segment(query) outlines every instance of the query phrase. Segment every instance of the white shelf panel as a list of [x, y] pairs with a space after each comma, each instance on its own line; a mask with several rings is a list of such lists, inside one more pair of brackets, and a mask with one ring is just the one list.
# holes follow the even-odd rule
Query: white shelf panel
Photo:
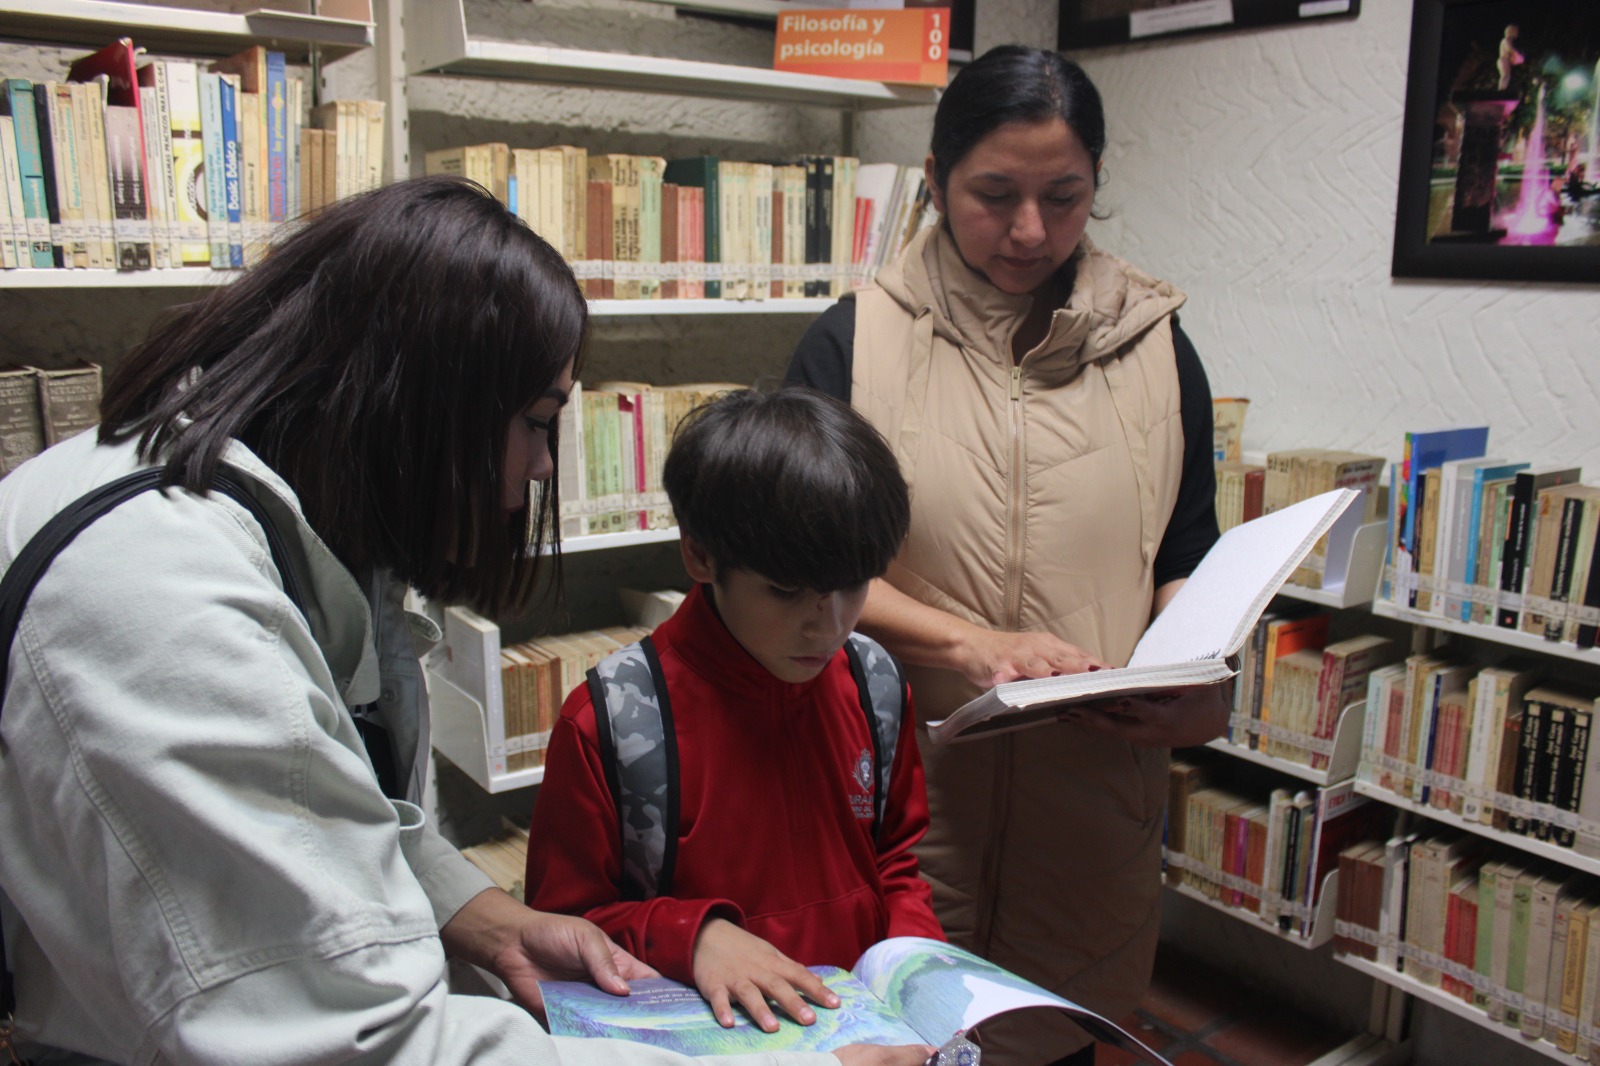
[[1453, 827], [1594, 876], [1600, 876], [1600, 860], [1584, 856], [1571, 849], [1517, 834], [1497, 830], [1478, 821], [1470, 821], [1449, 811], [1418, 803], [1358, 778], [1354, 785], [1356, 792], [1389, 806], [1414, 813], [1435, 822]]
[[675, 526], [667, 529], [638, 531], [564, 538], [561, 547], [563, 555], [579, 552], [614, 549], [679, 540], [679, 530]]
[[1534, 653], [1600, 666], [1600, 649], [1579, 649], [1573, 644], [1545, 640], [1540, 636], [1523, 631], [1460, 621], [1399, 606], [1388, 600], [1374, 600], [1370, 607], [1373, 614], [1413, 624], [1458, 634], [1465, 637], [1497, 643]]
[[411, 72], [510, 79], [641, 92], [660, 93], [762, 102], [867, 109], [927, 105], [936, 101], [934, 88], [891, 85], [872, 81], [835, 78], [690, 60], [640, 56], [490, 40], [469, 40], [463, 54]]
[[1337, 870], [1332, 870], [1325, 876], [1318, 898], [1317, 912], [1313, 922], [1312, 935], [1308, 938], [1280, 929], [1276, 924], [1265, 921], [1258, 915], [1242, 907], [1231, 906], [1213, 898], [1187, 884], [1164, 882], [1164, 887], [1168, 890], [1225, 914], [1248, 925], [1301, 948], [1313, 950], [1331, 941], [1334, 933], [1334, 916], [1337, 904]]
[[680, 299], [664, 300], [589, 300], [590, 314], [596, 318], [662, 316], [819, 314], [836, 302], [833, 297], [755, 300]]
[[[1359, 763], [1365, 714], [1366, 700], [1359, 700], [1341, 709], [1329, 750], [1323, 753], [1329, 756], [1328, 768], [1316, 769], [1309, 765], [1269, 754], [1264, 751], [1220, 737], [1209, 742], [1204, 746], [1243, 760], [1269, 767], [1281, 773], [1314, 783], [1320, 787], [1340, 782], [1354, 775]], [[1285, 733], [1284, 738], [1303, 747], [1326, 742]]]
[[372, 22], [280, 11], [261, 10], [240, 14], [109, 0], [0, 0], [0, 36], [49, 42], [101, 46], [124, 34], [152, 53], [209, 54], [226, 55], [256, 43], [285, 52], [292, 61], [303, 60], [312, 46], [318, 48], [326, 59], [371, 46], [375, 35]]
[[709, 62], [596, 51], [475, 37], [468, 35], [462, 0], [406, 0], [407, 73], [499, 78], [573, 86], [708, 97], [731, 100], [808, 105], [856, 110], [925, 105], [936, 102], [938, 90], [930, 86], [893, 85], [874, 81], [819, 76]]
[[115, 289], [194, 288], [227, 284], [240, 275], [241, 271], [193, 267], [188, 268], [123, 272], [99, 269], [21, 269], [0, 271], [0, 289]]
[[487, 792], [494, 794], [539, 784], [545, 775], [543, 766], [502, 773], [491, 772], [487, 740], [486, 711], [479, 701], [433, 670], [425, 670], [430, 702], [431, 742], [434, 750], [448, 759]]
[[1335, 955], [1338, 961], [1420, 1000], [1470, 1022], [1517, 1045], [1537, 1052], [1557, 1062], [1577, 1066], [1584, 1062], [1574, 1055], [1566, 1053], [1548, 1041], [1524, 1038], [1519, 1031], [1489, 1019], [1484, 1012], [1436, 987], [1422, 983], [1414, 978], [1368, 960], [1348, 955]]
[[1279, 589], [1280, 595], [1336, 609], [1363, 606], [1371, 603], [1382, 562], [1387, 526], [1383, 521], [1357, 525], [1358, 507], [1352, 506], [1329, 533], [1324, 587], [1318, 589], [1287, 583]]

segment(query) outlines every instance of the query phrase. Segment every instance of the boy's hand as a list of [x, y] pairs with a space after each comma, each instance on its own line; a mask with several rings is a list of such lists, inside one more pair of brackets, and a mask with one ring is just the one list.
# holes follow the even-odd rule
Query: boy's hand
[[[790, 1017], [802, 1025], [811, 1025], [817, 1018], [802, 996], [830, 1009], [839, 1006], [839, 999], [816, 975], [781, 953], [770, 944], [725, 919], [713, 918], [703, 926], [697, 937], [693, 961], [694, 984], [711, 1007], [718, 1023], [727, 1028], [735, 1025], [731, 1001], [736, 1000], [759, 1028], [768, 1033], [777, 1031], [778, 1021], [767, 1001], [772, 1000]], [[860, 1060], [859, 1066], [866, 1066], [867, 1060]]]
[[883, 1046], [863, 1044], [854, 1044], [836, 1049], [833, 1053], [844, 1066], [922, 1066], [938, 1050], [931, 1046], [916, 1045], [898, 1046]]

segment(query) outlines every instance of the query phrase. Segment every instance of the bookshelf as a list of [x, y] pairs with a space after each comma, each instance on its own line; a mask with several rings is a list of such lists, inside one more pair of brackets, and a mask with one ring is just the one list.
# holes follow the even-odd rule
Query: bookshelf
[[374, 27], [368, 0], [321, 0], [317, 14], [297, 12], [265, 9], [238, 13], [109, 0], [0, 0], [0, 23], [5, 26], [5, 37], [43, 43], [85, 45], [96, 49], [119, 35], [128, 35], [153, 54], [168, 52], [198, 56], [225, 56], [256, 43], [283, 51], [291, 61], [305, 61], [314, 51], [324, 59], [334, 59], [373, 45]]
[[[1548, 660], [1557, 674], [1580, 678], [1578, 686], [1600, 692], [1593, 667], [1600, 667], [1600, 649], [1583, 649], [1515, 629], [1462, 621], [1377, 598], [1388, 534], [1385, 522], [1362, 525], [1340, 541], [1330, 540], [1327, 577], [1323, 588], [1285, 585], [1278, 595], [1336, 611], [1355, 611], [1403, 625], [1410, 634], [1412, 651], [1430, 650], [1448, 639], [1466, 644], [1472, 661], [1481, 666], [1506, 657], [1496, 649], [1511, 649], [1526, 658]], [[1539, 866], [1600, 879], [1600, 861], [1549, 841], [1504, 830], [1398, 794], [1362, 776], [1361, 751], [1367, 707], [1364, 700], [1345, 707], [1331, 746], [1329, 770], [1321, 771], [1220, 739], [1206, 746], [1230, 756], [1321, 787], [1354, 776], [1354, 793], [1396, 811], [1399, 832], [1441, 830], [1492, 842], [1507, 860], [1515, 853], [1526, 859], [1518, 865]], [[1584, 1060], [1556, 1046], [1549, 1020], [1544, 1038], [1534, 1039], [1489, 1017], [1483, 1010], [1411, 975], [1355, 955], [1336, 953], [1334, 959], [1374, 980], [1374, 1005], [1380, 1002], [1379, 990], [1415, 999], [1556, 1062], [1577, 1063]], [[1502, 796], [1495, 802], [1516, 814], [1541, 818], [1570, 829], [1580, 824], [1576, 813], [1523, 799]], [[1178, 894], [1232, 915], [1249, 927], [1277, 932], [1250, 912], [1222, 904], [1184, 886], [1169, 886]], [[1432, 776], [1435, 787], [1467, 795], [1475, 786], [1452, 778]], [[1329, 935], [1372, 935], [1369, 931], [1335, 918]], [[1438, 967], [1465, 981], [1484, 981], [1461, 964], [1449, 963]], [[1498, 996], [1521, 1007], [1521, 994], [1498, 989]], [[1325, 918], [1319, 909], [1315, 926], [1321, 932]]]
[[1407, 975], [1358, 956], [1337, 955], [1340, 962], [1406, 995], [1443, 1010], [1470, 1023], [1484, 1028], [1554, 1061], [1572, 1066], [1577, 1066], [1588, 1061], [1565, 1052], [1544, 1039], [1534, 1040], [1523, 1037], [1519, 1031], [1490, 1020], [1483, 1012], [1457, 998]]

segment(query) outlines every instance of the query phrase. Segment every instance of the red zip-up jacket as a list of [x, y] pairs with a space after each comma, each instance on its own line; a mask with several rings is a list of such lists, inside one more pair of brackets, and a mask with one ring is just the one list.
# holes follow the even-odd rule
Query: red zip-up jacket
[[906, 705], [879, 839], [873, 840], [872, 777], [862, 771], [863, 756], [870, 768], [873, 744], [845, 652], [839, 651], [817, 679], [796, 685], [776, 679], [736, 642], [717, 615], [702, 586], [653, 635], [670, 699], [680, 767], [678, 848], [671, 896], [642, 901], [622, 900], [619, 825], [596, 738], [594, 712], [586, 685], [569, 694], [553, 732], [531, 826], [526, 887], [531, 907], [591, 919], [626, 950], [668, 977], [691, 984], [696, 935], [710, 917], [727, 917], [802, 964], [852, 967], [864, 949], [889, 936], [945, 938], [932, 912], [930, 892], [910, 848], [928, 829], [928, 810], [910, 703]]

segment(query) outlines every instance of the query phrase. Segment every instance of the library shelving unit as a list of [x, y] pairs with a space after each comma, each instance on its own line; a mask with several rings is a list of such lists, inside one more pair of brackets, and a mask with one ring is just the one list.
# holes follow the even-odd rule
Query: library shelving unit
[[[471, 34], [464, 0], [377, 0], [379, 66], [388, 52], [386, 38], [400, 37], [404, 42], [399, 79], [420, 77], [497, 79], [559, 87], [668, 95], [829, 109], [840, 113], [843, 153], [853, 153], [855, 116], [865, 111], [930, 105], [938, 99], [935, 88], [788, 73], [765, 68], [546, 45]], [[494, 793], [530, 786], [542, 779], [542, 768], [495, 775], [489, 771], [487, 728], [489, 711], [455, 687], [442, 683], [434, 700], [435, 747], [487, 791]], [[748, 300], [590, 300], [590, 313], [598, 320], [741, 315], [817, 315], [833, 303], [831, 298]], [[775, 0], [655, 0], [687, 9], [770, 21], [785, 6]], [[574, 538], [563, 541], [563, 554], [613, 549], [677, 539], [676, 529]]]
[[[125, 35], [149, 53], [206, 57], [225, 56], [257, 44], [283, 52], [292, 64], [336, 59], [373, 46], [375, 30], [370, 0], [318, 0], [315, 14], [304, 12], [266, 9], [237, 13], [118, 0], [0, 0], [0, 23], [6, 38], [46, 45], [71, 45], [93, 50]], [[108, 269], [24, 268], [0, 271], [0, 289], [52, 290], [71, 289], [191, 289], [226, 284], [238, 271], [188, 267], [172, 269], [123, 272]]]
[[[1331, 539], [1325, 587], [1315, 589], [1286, 585], [1279, 595], [1337, 610], [1356, 609], [1410, 626], [1415, 646], [1420, 649], [1447, 635], [1517, 650], [1527, 655], [1600, 668], [1600, 650], [1579, 648], [1514, 629], [1458, 621], [1375, 598], [1387, 535], [1384, 523], [1370, 523], [1339, 539]], [[1420, 820], [1487, 839], [1507, 849], [1600, 879], [1600, 860], [1533, 837], [1496, 830], [1492, 826], [1404, 797], [1358, 776], [1353, 784], [1355, 792], [1394, 809], [1415, 824]], [[1577, 1064], [1581, 1060], [1547, 1040], [1532, 1040], [1490, 1018], [1479, 1009], [1408, 974], [1357, 956], [1338, 954], [1335, 959], [1375, 980], [1375, 1003], [1379, 1003], [1379, 988], [1424, 1002], [1557, 1062]], [[1322, 787], [1358, 773], [1366, 705], [1362, 700], [1344, 709], [1333, 742], [1321, 742], [1331, 761], [1328, 770], [1321, 771], [1223, 740], [1212, 741], [1207, 747]], [[1276, 931], [1252, 913], [1224, 905], [1181, 885], [1173, 890], [1229, 914], [1254, 927]], [[1326, 936], [1314, 935], [1307, 946], [1317, 946], [1333, 935], [1338, 923], [1319, 911], [1316, 930], [1331, 926]], [[1537, 812], [1565, 825], [1574, 824], [1575, 815], [1546, 808]], [[1324, 887], [1324, 902], [1336, 900], [1337, 882]], [[1310, 738], [1295, 738], [1304, 747], [1318, 744]]]

